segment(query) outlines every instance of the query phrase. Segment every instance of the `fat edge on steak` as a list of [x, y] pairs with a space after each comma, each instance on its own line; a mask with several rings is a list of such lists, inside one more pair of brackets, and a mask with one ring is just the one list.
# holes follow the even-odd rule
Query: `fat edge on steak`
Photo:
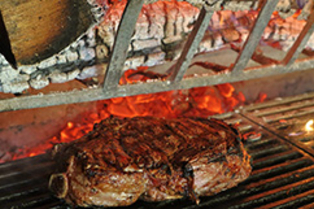
[[49, 182], [49, 188], [60, 198], [64, 199], [67, 203], [84, 207], [93, 206], [127, 206], [139, 199], [146, 201], [160, 201], [188, 197], [198, 202], [198, 196], [209, 196], [235, 186], [246, 179], [251, 173], [250, 157], [245, 150], [241, 141], [242, 137], [235, 128], [219, 120], [214, 119], [192, 118], [165, 119], [148, 117], [122, 118], [111, 117], [95, 125], [93, 131], [72, 143], [57, 146], [54, 157], [59, 166], [57, 173], [52, 175]]

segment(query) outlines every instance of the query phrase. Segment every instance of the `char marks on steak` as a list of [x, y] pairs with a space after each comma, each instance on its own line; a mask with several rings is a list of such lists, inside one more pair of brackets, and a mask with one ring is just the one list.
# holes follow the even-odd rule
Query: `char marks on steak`
[[59, 198], [65, 199], [68, 203], [81, 206], [124, 206], [132, 204], [138, 199], [149, 201], [158, 201], [181, 198], [187, 196], [197, 201], [199, 196], [209, 196], [235, 186], [249, 176], [251, 171], [250, 157], [244, 149], [241, 140], [241, 136], [235, 128], [217, 119], [188, 118], [166, 119], [147, 117], [124, 118], [124, 119], [112, 117], [104, 120], [95, 126], [93, 131], [74, 142], [57, 147], [54, 157], [59, 165], [59, 173], [51, 175], [49, 185], [50, 189], [54, 191]]

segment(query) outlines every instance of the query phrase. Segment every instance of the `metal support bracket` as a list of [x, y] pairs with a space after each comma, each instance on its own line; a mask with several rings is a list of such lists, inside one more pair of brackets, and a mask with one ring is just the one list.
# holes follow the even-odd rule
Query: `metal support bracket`
[[123, 67], [126, 59], [129, 46], [131, 38], [133, 34], [136, 23], [144, 2], [144, 0], [130, 0], [127, 4], [121, 19], [118, 30], [115, 40], [112, 53], [110, 57], [110, 61], [107, 70], [105, 74], [104, 84], [103, 85], [104, 91], [118, 88], [119, 81], [122, 75], [123, 71]]
[[181, 81], [185, 73], [189, 66], [199, 44], [204, 36], [205, 32], [208, 27], [209, 23], [214, 12], [215, 11], [208, 11], [203, 7], [199, 15], [195, 25], [190, 35], [178, 60], [175, 65], [173, 72], [171, 72], [170, 81], [173, 82], [177, 82]]
[[233, 73], [238, 73], [244, 69], [251, 58], [257, 46], [268, 23], [270, 19], [272, 14], [274, 11], [279, 0], [269, 0], [265, 1], [252, 29], [251, 28], [250, 34], [245, 43], [233, 67], [232, 72]]

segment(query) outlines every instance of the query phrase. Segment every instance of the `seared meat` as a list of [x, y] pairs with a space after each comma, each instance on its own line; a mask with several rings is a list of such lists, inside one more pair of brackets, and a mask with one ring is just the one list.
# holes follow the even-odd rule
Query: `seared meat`
[[78, 140], [69, 144], [60, 146], [54, 156], [60, 167], [59, 173], [52, 175], [49, 184], [50, 189], [54, 191], [59, 198], [64, 198], [68, 203], [81, 206], [124, 206], [132, 204], [138, 199], [149, 201], [158, 201], [181, 198], [187, 196], [197, 201], [199, 196], [205, 196], [212, 195], [235, 186], [249, 176], [251, 171], [250, 157], [244, 149], [240, 135], [236, 129], [219, 120], [213, 119], [191, 118], [165, 119], [146, 117], [138, 117], [134, 118], [109, 118], [95, 125], [94, 130]]

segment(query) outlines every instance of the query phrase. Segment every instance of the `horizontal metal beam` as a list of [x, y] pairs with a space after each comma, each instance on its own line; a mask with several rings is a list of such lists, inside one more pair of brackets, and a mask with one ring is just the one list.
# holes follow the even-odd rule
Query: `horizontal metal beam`
[[303, 70], [312, 69], [314, 65], [314, 59], [305, 59], [301, 60], [298, 60], [288, 67], [283, 65], [273, 65], [250, 68], [239, 72], [236, 74], [229, 73], [205, 76], [185, 77], [181, 82], [173, 83], [169, 81], [158, 81], [145, 83], [131, 84], [120, 86], [112, 91], [105, 91], [101, 88], [78, 90], [66, 92], [54, 93], [44, 95], [22, 96], [8, 99], [0, 100], [0, 112], [23, 109], [27, 109], [52, 106], [66, 104], [102, 100], [117, 97], [121, 97], [159, 92], [197, 87], [210, 86], [225, 83], [234, 82], [270, 76], [274, 75]]

